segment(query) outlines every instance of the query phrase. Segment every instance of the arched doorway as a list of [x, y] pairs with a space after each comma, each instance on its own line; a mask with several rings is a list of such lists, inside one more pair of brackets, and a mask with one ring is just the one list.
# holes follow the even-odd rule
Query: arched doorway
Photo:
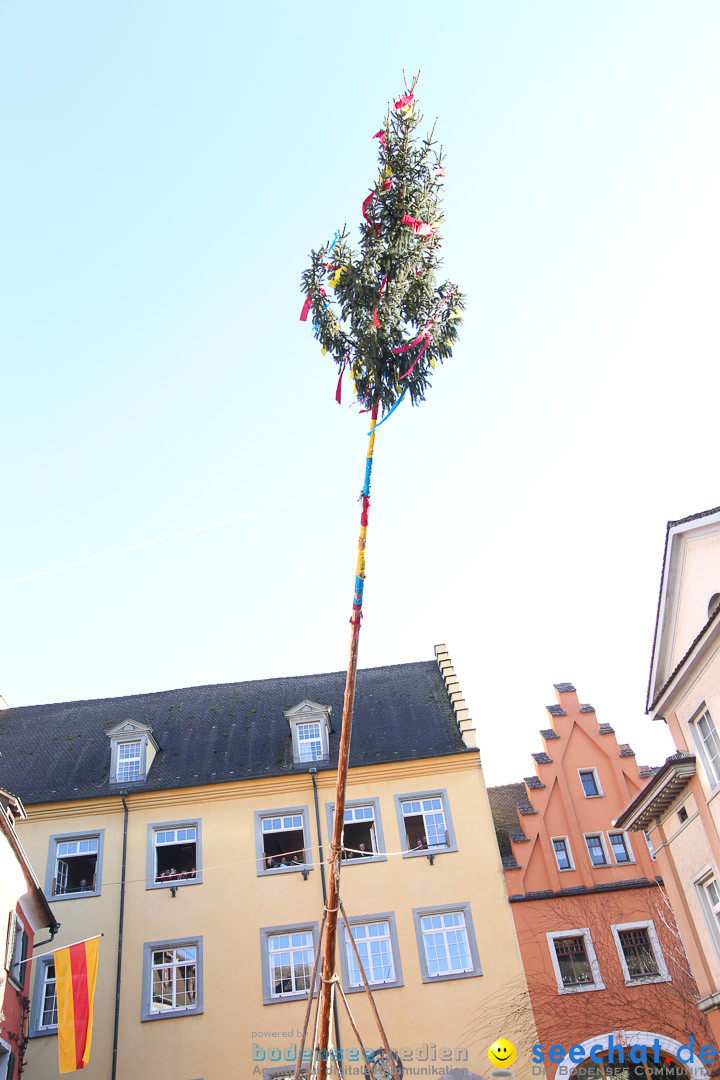
[[[559, 1065], [556, 1075], [558, 1079], [565, 1077], [580, 1080], [710, 1080], [707, 1069], [696, 1054], [692, 1062], [679, 1062], [677, 1057], [687, 1058], [687, 1048], [679, 1055], [684, 1045], [669, 1037], [646, 1031], [623, 1031], [603, 1034], [583, 1041], [580, 1045], [586, 1054], [586, 1058], [577, 1064], [578, 1051], [574, 1047], [575, 1062], [571, 1061], [569, 1055]], [[611, 1039], [613, 1048], [612, 1061], [608, 1060]], [[620, 1061], [619, 1048], [623, 1053], [624, 1060]], [[659, 1049], [657, 1056], [655, 1050], [656, 1045]], [[656, 1055], [660, 1060], [655, 1062]]]

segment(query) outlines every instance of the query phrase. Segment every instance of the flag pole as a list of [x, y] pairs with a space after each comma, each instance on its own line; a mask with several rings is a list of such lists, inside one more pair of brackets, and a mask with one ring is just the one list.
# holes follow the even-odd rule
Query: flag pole
[[29, 963], [36, 959], [46, 956], [50, 956], [61, 949], [69, 948], [73, 946], [104, 937], [104, 932], [85, 939], [65, 945], [61, 945], [56, 949], [40, 954], [35, 954], [20, 962], [16, 966], [21, 966], [22, 964]]

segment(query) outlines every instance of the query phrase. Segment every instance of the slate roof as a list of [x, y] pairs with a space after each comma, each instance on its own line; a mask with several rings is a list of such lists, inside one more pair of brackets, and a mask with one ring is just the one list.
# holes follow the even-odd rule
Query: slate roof
[[575, 692], [576, 689], [572, 683], [568, 682], [562, 682], [564, 683], [553, 684], [556, 690], [561, 693], [566, 692]]
[[[322, 674], [193, 687], [132, 696], [11, 708], [0, 711], [0, 784], [18, 792], [25, 805], [104, 796], [119, 791], [118, 784], [109, 785], [110, 743], [105, 732], [127, 718], [150, 725], [160, 748], [152, 764], [147, 781], [125, 785], [128, 791], [155, 791], [307, 772], [310, 764], [294, 765], [290, 732], [283, 712], [306, 699], [333, 707], [329, 762], [315, 762], [319, 771], [336, 769], [346, 672]], [[463, 753], [478, 753], [464, 746], [437, 662], [426, 661], [358, 671], [350, 767]]]
[[512, 868], [509, 865], [505, 866], [505, 860], [513, 856], [510, 839], [520, 840], [518, 834], [523, 835], [519, 827], [519, 820], [517, 810], [519, 803], [527, 800], [526, 788], [524, 783], [513, 783], [487, 789], [499, 849], [506, 869]]
[[561, 737], [551, 728], [549, 729], [540, 729], [540, 735], [546, 740], [558, 739]]
[[562, 709], [561, 705], [550, 705], [546, 707], [546, 711], [553, 716], [563, 716], [567, 715], [566, 711]]

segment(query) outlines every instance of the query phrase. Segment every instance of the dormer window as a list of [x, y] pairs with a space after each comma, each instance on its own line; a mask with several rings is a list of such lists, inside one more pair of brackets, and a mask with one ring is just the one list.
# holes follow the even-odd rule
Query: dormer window
[[110, 784], [131, 784], [145, 781], [156, 753], [159, 748], [148, 725], [129, 719], [116, 725], [106, 733], [111, 743]]
[[296, 765], [329, 760], [329, 740], [331, 707], [306, 700], [284, 713], [288, 722], [293, 744], [293, 758]]
[[133, 742], [119, 743], [118, 748], [116, 781], [121, 782], [135, 781], [141, 777], [142, 741], [138, 740]]

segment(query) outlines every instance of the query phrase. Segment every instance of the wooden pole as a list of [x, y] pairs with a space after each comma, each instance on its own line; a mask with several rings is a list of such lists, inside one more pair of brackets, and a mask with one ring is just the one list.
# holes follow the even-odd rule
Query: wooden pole
[[340, 911], [361, 977], [383, 1044], [384, 1048], [393, 1071], [393, 1080], [400, 1080], [391, 1048], [389, 1044], [385, 1030], [380, 1018], [366, 975], [363, 964], [346, 915], [344, 907], [340, 900]]
[[366, 459], [365, 481], [361, 495], [362, 509], [351, 626], [352, 634], [344, 700], [336, 786], [333, 834], [330, 847], [328, 895], [326, 905], [327, 917], [321, 978], [320, 1023], [318, 1040], [320, 1051], [317, 1080], [327, 1080], [327, 1073], [332, 984], [336, 981], [335, 962], [337, 930], [337, 916], [340, 903], [339, 889], [348, 767], [357, 671], [358, 652], [365, 574], [365, 557], [370, 487], [378, 409], [376, 404], [372, 410], [371, 428]]

